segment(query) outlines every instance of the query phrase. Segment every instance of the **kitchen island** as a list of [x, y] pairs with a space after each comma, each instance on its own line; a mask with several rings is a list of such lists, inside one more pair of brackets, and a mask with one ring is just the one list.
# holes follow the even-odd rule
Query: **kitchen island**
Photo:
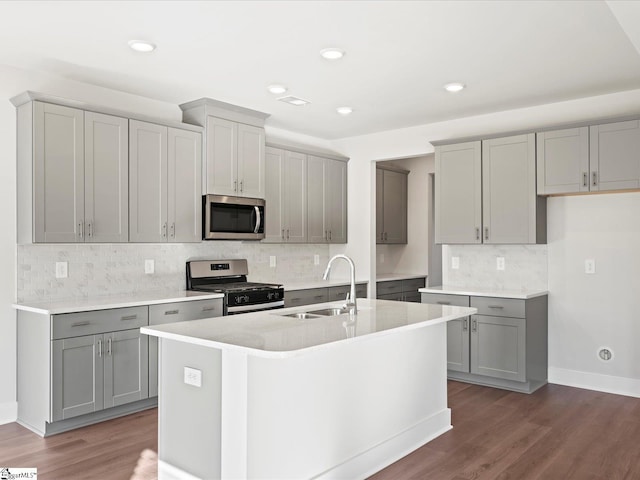
[[339, 306], [333, 303], [252, 313], [143, 328], [141, 332], [159, 338], [160, 383], [159, 388], [159, 478], [249, 478], [272, 479], [335, 478], [365, 478], [452, 428], [447, 405], [446, 322], [476, 313], [474, 308], [358, 299], [358, 314], [319, 315], [303, 318], [296, 314]]

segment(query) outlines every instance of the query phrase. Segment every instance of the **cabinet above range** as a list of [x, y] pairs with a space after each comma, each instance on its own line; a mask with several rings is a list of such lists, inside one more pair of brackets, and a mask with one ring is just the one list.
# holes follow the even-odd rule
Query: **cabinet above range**
[[233, 105], [207, 98], [203, 98], [180, 105], [184, 122], [204, 127], [203, 194], [226, 195], [259, 198], [265, 198], [265, 137], [264, 124], [268, 114]]

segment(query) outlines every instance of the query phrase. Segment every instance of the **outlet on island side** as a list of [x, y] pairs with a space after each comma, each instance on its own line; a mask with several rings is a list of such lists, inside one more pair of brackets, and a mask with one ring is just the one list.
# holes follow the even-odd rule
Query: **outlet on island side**
[[202, 370], [184, 366], [184, 383], [190, 385], [197, 387], [202, 387]]

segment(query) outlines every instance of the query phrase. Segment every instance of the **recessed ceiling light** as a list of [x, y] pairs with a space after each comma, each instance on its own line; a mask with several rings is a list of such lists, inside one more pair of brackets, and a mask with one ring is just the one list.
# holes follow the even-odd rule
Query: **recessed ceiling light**
[[341, 58], [345, 55], [345, 51], [341, 49], [333, 47], [329, 48], [321, 49], [320, 53], [323, 58], [330, 60], [336, 60]]
[[455, 83], [450, 83], [445, 85], [444, 88], [449, 92], [454, 92], [452, 93], [458, 92], [462, 90], [466, 87], [464, 84], [457, 82], [453, 82]]
[[336, 110], [338, 114], [345, 116], [351, 114], [353, 111], [354, 110], [350, 107], [345, 107], [338, 107]]
[[130, 48], [138, 52], [147, 53], [154, 51], [156, 49], [156, 45], [150, 42], [141, 40], [132, 40], [128, 42]]
[[273, 94], [282, 94], [286, 92], [287, 90], [286, 86], [274, 84], [267, 87], [268, 91]]
[[277, 100], [297, 106], [302, 106], [307, 104], [311, 102], [308, 101], [297, 97], [291, 96], [284, 96], [286, 97], [281, 97]]

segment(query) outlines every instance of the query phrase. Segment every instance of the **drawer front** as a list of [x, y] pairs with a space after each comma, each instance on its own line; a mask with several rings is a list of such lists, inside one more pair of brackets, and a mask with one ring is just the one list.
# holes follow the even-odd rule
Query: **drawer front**
[[417, 278], [415, 279], [411, 279], [403, 280], [403, 292], [418, 293], [417, 290], [425, 287], [425, 278]]
[[421, 303], [421, 296], [420, 292], [416, 291], [415, 292], [404, 292], [403, 296], [403, 300], [406, 302]]
[[393, 281], [377, 282], [377, 295], [386, 295], [394, 293], [399, 293], [403, 291], [403, 287], [402, 280], [396, 280], [398, 281]]
[[127, 330], [137, 328], [148, 325], [148, 306], [140, 306], [138, 307], [132, 307], [65, 314], [51, 315], [52, 329], [52, 339], [58, 339], [76, 337], [122, 330]]
[[503, 317], [525, 318], [525, 300], [515, 299], [510, 299], [491, 297], [477, 297], [471, 296], [471, 307], [478, 308], [478, 315], [487, 315]]
[[[336, 286], [328, 288], [328, 301], [345, 301], [347, 296], [350, 292], [350, 286]], [[356, 290], [356, 297], [358, 296]]]
[[367, 298], [367, 284], [356, 284], [356, 297], [359, 298]]
[[399, 293], [394, 293], [378, 295], [376, 299], [384, 300], [403, 301], [403, 296], [402, 292], [397, 292]]
[[435, 304], [457, 306], [468, 307], [470, 301], [469, 296], [463, 295], [451, 295], [445, 294], [425, 293], [421, 293], [421, 299], [422, 303], [426, 303]]
[[169, 323], [193, 320], [222, 316], [223, 314], [223, 303], [222, 299], [210, 299], [208, 300], [199, 300], [161, 304], [153, 305], [149, 305], [149, 325], [159, 325]]
[[314, 289], [295, 290], [289, 291], [285, 291], [285, 307], [291, 307], [327, 302], [327, 288], [316, 288]]

